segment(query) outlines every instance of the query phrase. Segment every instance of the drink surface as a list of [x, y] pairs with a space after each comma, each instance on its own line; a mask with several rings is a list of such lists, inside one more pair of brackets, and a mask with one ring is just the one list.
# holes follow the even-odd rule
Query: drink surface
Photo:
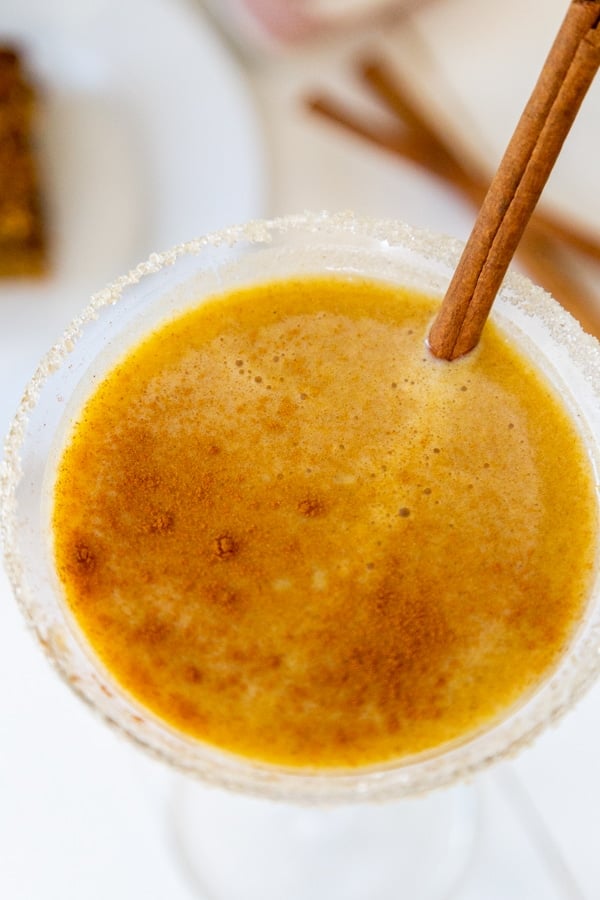
[[159, 329], [125, 357], [88, 400], [66, 444], [54, 489], [53, 526], [55, 559], [66, 600], [92, 648], [121, 686], [172, 727], [229, 751], [272, 763], [312, 767], [361, 766], [406, 757], [463, 737], [490, 723], [534, 687], [555, 666], [583, 612], [595, 562], [596, 507], [592, 474], [580, 437], [554, 391], [490, 323], [476, 352], [449, 365], [432, 358], [423, 344], [436, 302], [385, 284], [331, 277], [275, 283], [216, 298]]

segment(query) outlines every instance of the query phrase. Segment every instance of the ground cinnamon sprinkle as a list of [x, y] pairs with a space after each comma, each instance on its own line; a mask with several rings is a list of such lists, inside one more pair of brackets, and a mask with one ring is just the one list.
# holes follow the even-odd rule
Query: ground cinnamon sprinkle
[[298, 509], [301, 514], [310, 518], [317, 516], [323, 513], [324, 509], [324, 504], [318, 497], [310, 496], [299, 501], [298, 505]]
[[172, 530], [174, 518], [170, 512], [163, 512], [156, 512], [151, 518], [147, 526], [147, 530], [153, 533], [163, 534]]
[[214, 554], [220, 559], [229, 559], [236, 555], [238, 551], [238, 544], [230, 534], [222, 534], [213, 541], [213, 546]]
[[422, 341], [433, 311], [433, 301], [378, 284], [331, 279], [279, 283], [209, 303], [148, 339], [94, 395], [64, 454], [56, 486], [53, 524], [57, 565], [67, 599], [96, 652], [123, 686], [174, 727], [234, 752], [289, 765], [356, 766], [421, 752], [482, 726], [531, 688], [556, 661], [580, 615], [592, 567], [596, 513], [590, 467], [568, 418], [528, 367], [490, 327], [475, 355], [445, 366], [423, 354]]
[[89, 547], [82, 543], [77, 543], [75, 547], [75, 557], [77, 564], [87, 571], [91, 571], [95, 565], [95, 558]]

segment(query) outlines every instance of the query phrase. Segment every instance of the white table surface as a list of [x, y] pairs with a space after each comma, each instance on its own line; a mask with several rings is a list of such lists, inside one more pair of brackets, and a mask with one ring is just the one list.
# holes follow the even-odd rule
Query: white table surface
[[[194, 896], [174, 847], [169, 815], [172, 792], [172, 774], [97, 721], [57, 679], [28, 633], [12, 601], [4, 573], [0, 574], [0, 897], [9, 900], [125, 900], [130, 898], [188, 900]], [[454, 895], [458, 900], [530, 900], [593, 900], [600, 897], [600, 695], [599, 685], [559, 724], [513, 762], [504, 763], [476, 780], [481, 802], [481, 835], [465, 878]], [[472, 216], [449, 191], [407, 166], [343, 134], [307, 112], [301, 101], [310, 86], [339, 84], [348, 52], [356, 38], [279, 57], [245, 61], [245, 70], [265, 139], [269, 193], [257, 214], [276, 215], [308, 208], [350, 208], [364, 214], [399, 217], [465, 238]], [[360, 41], [379, 38], [362, 35]]]

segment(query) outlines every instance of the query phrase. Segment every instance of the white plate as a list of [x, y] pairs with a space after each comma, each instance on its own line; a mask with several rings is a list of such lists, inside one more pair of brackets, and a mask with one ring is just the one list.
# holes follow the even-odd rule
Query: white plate
[[90, 0], [78, 5], [67, 0], [21, 0], [0, 16], [0, 40], [12, 38], [21, 45], [44, 93], [40, 148], [49, 202], [53, 273], [43, 282], [0, 282], [0, 432], [4, 428], [36, 360], [93, 292], [149, 254], [177, 242], [263, 213], [264, 181], [262, 144], [250, 92], [235, 64], [203, 18], [199, 7], [179, 0]]

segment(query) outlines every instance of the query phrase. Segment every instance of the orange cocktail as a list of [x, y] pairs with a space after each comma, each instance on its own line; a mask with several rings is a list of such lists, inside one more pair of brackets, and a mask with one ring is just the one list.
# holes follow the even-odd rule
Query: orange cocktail
[[595, 562], [596, 499], [591, 468], [577, 431], [554, 390], [492, 325], [475, 352], [452, 364], [438, 362], [425, 349], [423, 339], [437, 301], [380, 282], [337, 277], [272, 282], [212, 299], [163, 326], [125, 356], [96, 389], [66, 440], [54, 493], [53, 529], [58, 571], [69, 607], [100, 660], [126, 690], [170, 725], [204, 742], [266, 762], [301, 767], [359, 766], [394, 761], [456, 741], [488, 724], [535, 687], [554, 666], [584, 614]]

